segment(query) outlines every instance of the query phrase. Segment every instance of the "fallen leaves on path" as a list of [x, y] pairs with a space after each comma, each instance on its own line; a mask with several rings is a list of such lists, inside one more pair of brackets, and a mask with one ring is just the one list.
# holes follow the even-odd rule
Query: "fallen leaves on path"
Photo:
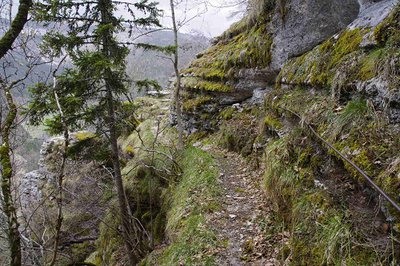
[[271, 213], [271, 208], [261, 188], [262, 176], [264, 171], [262, 167], [258, 169], [254, 169], [238, 154], [207, 145], [206, 150], [214, 156], [218, 163], [221, 173], [218, 181], [223, 189], [221, 208], [207, 215], [207, 222], [215, 232], [221, 244], [218, 249], [213, 251], [216, 258], [217, 265], [228, 265], [232, 266], [241, 265], [280, 265], [278, 260], [279, 250], [277, 243], [284, 243], [288, 241], [289, 234], [285, 232], [275, 234], [272, 236], [266, 236], [265, 231], [265, 220]]

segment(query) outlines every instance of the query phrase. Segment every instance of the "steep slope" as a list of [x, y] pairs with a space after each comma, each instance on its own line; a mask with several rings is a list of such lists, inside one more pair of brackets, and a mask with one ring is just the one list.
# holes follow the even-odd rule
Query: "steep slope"
[[[289, 241], [277, 246], [281, 262], [293, 265], [355, 265], [396, 264], [399, 260], [400, 213], [379, 195], [347, 160], [351, 160], [357, 165], [398, 204], [400, 132], [399, 122], [400, 100], [399, 77], [399, 1], [288, 1], [254, 1], [250, 3], [250, 13], [216, 40], [213, 46], [200, 54], [183, 73], [184, 95], [184, 118], [186, 131], [199, 138], [207, 132], [216, 132], [219, 145], [240, 153], [257, 164], [265, 164], [264, 188], [274, 207], [273, 227], [281, 227], [289, 232]], [[340, 154], [333, 150], [329, 145], [333, 146]]]
[[[123, 126], [119, 142], [122, 157], [123, 173], [130, 210], [146, 236], [146, 243], [137, 243], [147, 249], [148, 255], [142, 259], [141, 265], [395, 265], [400, 261], [400, 214], [378, 194], [343, 156], [354, 162], [397, 202], [400, 185], [399, 98], [399, 7], [394, 0], [372, 1], [340, 0], [329, 1], [266, 0], [250, 2], [249, 14], [214, 41], [214, 45], [202, 53], [183, 71], [183, 103], [185, 128], [188, 133], [187, 144], [180, 152], [177, 148], [177, 131], [168, 124], [170, 99], [140, 98], [131, 103], [124, 103], [123, 113], [132, 114]], [[99, 183], [102, 208], [96, 217], [82, 214], [86, 208], [68, 209], [77, 205], [72, 200], [66, 204], [69, 218], [63, 230], [67, 243], [75, 241], [67, 234], [69, 228], [75, 235], [90, 236], [90, 240], [74, 243], [66, 251], [66, 263], [83, 263], [93, 265], [125, 265], [126, 257], [115, 213], [116, 207], [115, 194], [110, 183]], [[71, 161], [70, 186], [87, 200], [92, 183], [82, 182], [82, 178], [101, 170], [107, 178], [107, 161], [101, 156], [100, 162], [90, 156], [104, 150], [96, 143], [88, 143], [92, 150]], [[57, 160], [57, 148], [48, 159]], [[80, 228], [88, 224], [93, 224], [88, 228]]]

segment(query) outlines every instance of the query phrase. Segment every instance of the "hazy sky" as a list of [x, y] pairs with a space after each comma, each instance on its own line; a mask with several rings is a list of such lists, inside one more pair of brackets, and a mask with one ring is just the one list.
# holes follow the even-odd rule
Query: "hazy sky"
[[[181, 31], [187, 33], [194, 30], [202, 33], [207, 37], [214, 37], [219, 35], [228, 28], [233, 23], [238, 20], [238, 17], [233, 18], [231, 17], [232, 13], [239, 9], [236, 7], [225, 7], [231, 2], [237, 0], [174, 0], [182, 2], [176, 6], [176, 12], [177, 20], [182, 21], [184, 18], [186, 12], [186, 19], [195, 17], [182, 28]], [[149, 0], [159, 2], [159, 8], [164, 10], [164, 18], [161, 19], [163, 24], [168, 26], [171, 25], [170, 10], [169, 0]], [[0, 7], [1, 18], [7, 16], [7, 8]], [[13, 7], [13, 13], [15, 14], [18, 7], [16, 3]], [[124, 14], [123, 10], [119, 11]]]
[[[212, 0], [206, 3], [200, 0], [181, 0], [188, 2], [183, 2], [176, 7], [176, 15], [178, 21], [183, 21], [185, 17], [191, 20], [180, 30], [183, 32], [198, 31], [209, 37], [214, 37], [219, 35], [228, 28], [233, 23], [238, 20], [238, 17], [232, 18], [231, 14], [239, 8], [235, 7], [219, 7], [225, 5], [225, 0]], [[171, 25], [170, 10], [169, 0], [159, 0], [159, 7], [164, 10], [165, 16], [162, 20], [163, 25]]]

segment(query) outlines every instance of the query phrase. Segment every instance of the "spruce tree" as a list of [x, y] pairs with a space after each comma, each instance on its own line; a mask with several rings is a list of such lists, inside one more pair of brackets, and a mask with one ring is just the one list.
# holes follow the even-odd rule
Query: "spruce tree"
[[[142, 27], [159, 26], [158, 17], [160, 12], [157, 8], [155, 3], [144, 0], [135, 3], [120, 1], [105, 0], [77, 1], [64, 0], [58, 1], [49, 0], [38, 5], [36, 17], [39, 21], [50, 22], [59, 22], [69, 27], [66, 33], [52, 32], [46, 36], [44, 48], [55, 57], [66, 54], [72, 61], [74, 67], [66, 70], [57, 79], [57, 85], [53, 88], [44, 84], [39, 84], [33, 91], [33, 97], [31, 117], [32, 122], [39, 123], [46, 116], [53, 114], [52, 118], [45, 121], [53, 133], [61, 133], [63, 128], [62, 121], [66, 122], [71, 130], [82, 128], [95, 127], [108, 139], [112, 153], [113, 175], [117, 191], [122, 232], [130, 265], [135, 265], [146, 251], [146, 238], [130, 211], [124, 189], [122, 177], [119, 152], [117, 143], [118, 135], [118, 130], [116, 118], [116, 111], [121, 104], [119, 100], [122, 95], [126, 94], [128, 78], [125, 73], [125, 59], [129, 51], [125, 43], [118, 40], [118, 33], [126, 31], [130, 33], [134, 27]], [[64, 116], [63, 120], [57, 113], [57, 104], [54, 98], [54, 89], [57, 93]], [[130, 16], [129, 20], [118, 16], [115, 10], [124, 8]]]

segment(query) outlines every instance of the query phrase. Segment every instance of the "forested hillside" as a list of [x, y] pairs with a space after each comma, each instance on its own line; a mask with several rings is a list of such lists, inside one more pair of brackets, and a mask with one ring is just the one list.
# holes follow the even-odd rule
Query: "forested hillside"
[[[209, 43], [206, 37], [179, 32], [186, 21], [190, 21], [188, 7], [199, 3], [169, 1], [170, 10], [162, 12], [157, 4], [149, 1], [129, 2], [106, 0], [84, 1], [42, 1], [20, 0], [18, 13], [2, 23], [4, 30], [0, 42], [0, 61], [2, 65], [0, 95], [1, 226], [0, 265], [26, 265], [352, 265], [400, 265], [400, 3], [396, 0], [254, 0], [237, 4], [245, 16]], [[35, 21], [39, 34], [27, 39]], [[172, 21], [166, 26], [160, 23], [162, 14]], [[42, 145], [34, 137], [46, 130]]]

